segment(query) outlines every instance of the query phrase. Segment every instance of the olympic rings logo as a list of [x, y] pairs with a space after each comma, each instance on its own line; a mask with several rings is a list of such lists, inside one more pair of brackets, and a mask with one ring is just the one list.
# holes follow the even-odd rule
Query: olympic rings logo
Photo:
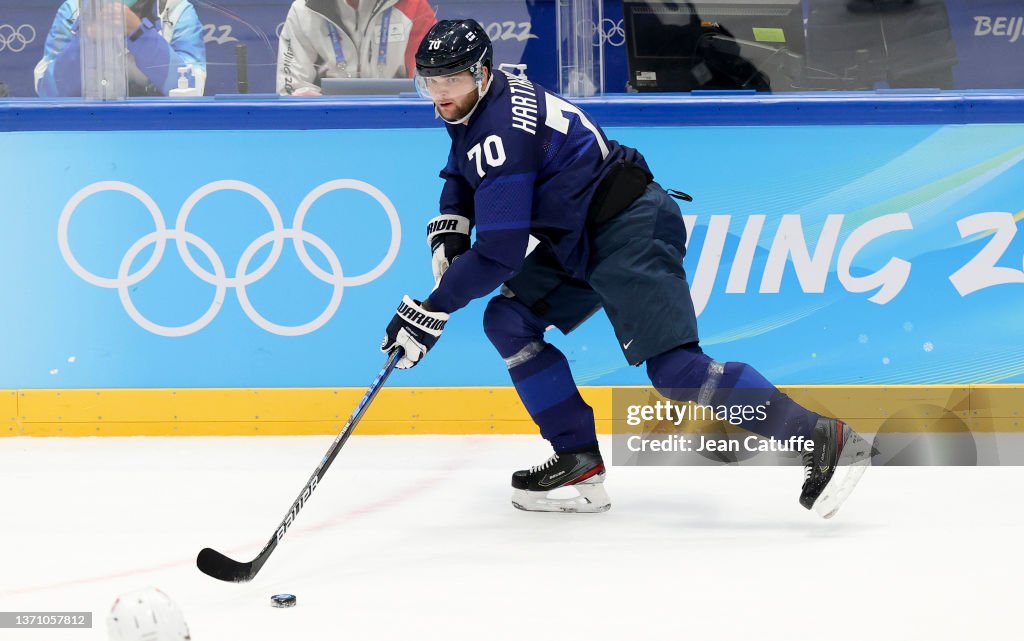
[[584, 18], [576, 23], [577, 35], [589, 33], [594, 40], [594, 46], [602, 46], [606, 44], [613, 47], [619, 47], [624, 45], [626, 38], [623, 18], [617, 21], [607, 18], [602, 19], [599, 25], [592, 20]]
[[615, 21], [611, 19], [606, 18], [601, 21], [600, 28], [601, 42], [616, 47], [625, 45], [625, 39], [624, 20]]
[[[397, 256], [401, 239], [401, 229], [397, 210], [385, 194], [371, 184], [352, 179], [336, 179], [316, 187], [302, 200], [296, 211], [292, 228], [285, 228], [276, 204], [263, 191], [248, 183], [236, 180], [215, 181], [199, 188], [188, 197], [180, 209], [173, 229], [167, 229], [161, 210], [149, 194], [133, 184], [119, 181], [103, 181], [92, 184], [75, 193], [64, 207], [58, 220], [58, 244], [62, 257], [74, 273], [85, 281], [98, 287], [117, 290], [120, 301], [127, 314], [143, 329], [160, 336], [177, 337], [190, 335], [207, 326], [219, 313], [228, 289], [234, 289], [240, 305], [249, 319], [267, 332], [283, 336], [299, 336], [319, 330], [331, 319], [339, 307], [345, 287], [364, 285], [376, 279], [388, 270]], [[322, 238], [302, 229], [307, 213], [315, 202], [328, 193], [348, 188], [372, 196], [383, 209], [390, 223], [391, 240], [384, 258], [371, 270], [356, 276], [344, 276], [338, 256]], [[126, 193], [143, 204], [152, 217], [156, 230], [139, 238], [126, 252], [120, 262], [116, 277], [110, 278], [94, 274], [82, 266], [71, 251], [67, 234], [71, 219], [80, 204], [91, 196], [108, 191]], [[265, 276], [276, 266], [286, 239], [291, 240], [301, 264], [315, 277], [333, 287], [331, 298], [321, 314], [305, 324], [290, 326], [273, 323], [255, 311], [245, 289]], [[143, 316], [130, 298], [130, 288], [147, 278], [160, 265], [168, 240], [173, 240], [184, 264], [196, 277], [215, 287], [212, 304], [199, 319], [181, 326], [166, 326], [157, 324]], [[237, 191], [250, 196], [261, 204], [270, 218], [272, 230], [258, 237], [242, 252], [232, 277], [228, 275], [221, 259], [209, 243], [186, 229], [188, 218], [195, 206], [206, 196], [220, 191]], [[326, 272], [310, 258], [305, 244], [312, 245], [324, 256], [331, 270]], [[131, 266], [143, 250], [150, 245], [155, 246], [152, 255], [144, 265], [132, 273]], [[257, 252], [268, 244], [272, 245], [269, 255], [260, 266], [250, 272], [250, 264]], [[213, 274], [197, 263], [188, 245], [194, 246], [204, 255], [213, 269]]]
[[8, 24], [2, 24], [0, 27], [0, 52], [7, 50], [13, 53], [18, 53], [22, 51], [31, 43], [36, 39], [37, 33], [34, 27], [28, 24], [23, 24], [16, 28]]

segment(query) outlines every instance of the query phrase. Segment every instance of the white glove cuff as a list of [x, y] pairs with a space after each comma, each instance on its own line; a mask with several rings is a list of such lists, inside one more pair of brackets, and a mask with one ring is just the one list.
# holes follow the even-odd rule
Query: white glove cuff
[[470, 235], [471, 227], [470, 220], [466, 217], [460, 215], [450, 214], [442, 214], [430, 220], [427, 226], [427, 241], [429, 246], [433, 246], [434, 238], [440, 235], [452, 233], [462, 234], [468, 236]]

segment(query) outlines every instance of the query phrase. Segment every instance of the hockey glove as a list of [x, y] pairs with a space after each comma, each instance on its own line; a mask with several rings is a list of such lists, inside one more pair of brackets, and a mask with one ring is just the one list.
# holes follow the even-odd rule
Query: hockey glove
[[398, 347], [404, 348], [404, 354], [395, 366], [400, 369], [412, 368], [438, 340], [449, 317], [447, 313], [424, 310], [419, 302], [405, 295], [395, 315], [388, 325], [381, 346], [381, 351], [387, 353]]
[[427, 239], [432, 251], [432, 269], [436, 288], [442, 276], [454, 260], [470, 248], [470, 220], [463, 216], [451, 214], [442, 214], [428, 222], [427, 231]]

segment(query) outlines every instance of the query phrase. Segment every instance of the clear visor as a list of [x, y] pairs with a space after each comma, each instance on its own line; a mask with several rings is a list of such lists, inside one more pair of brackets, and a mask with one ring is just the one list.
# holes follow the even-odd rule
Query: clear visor
[[422, 76], [417, 73], [414, 78], [417, 91], [420, 96], [431, 100], [437, 104], [457, 100], [477, 90], [478, 85], [476, 77], [469, 71], [463, 71], [455, 74], [440, 76]]

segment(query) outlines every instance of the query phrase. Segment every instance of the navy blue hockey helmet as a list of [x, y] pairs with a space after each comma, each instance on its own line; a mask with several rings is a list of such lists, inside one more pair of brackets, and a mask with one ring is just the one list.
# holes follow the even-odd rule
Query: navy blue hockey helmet
[[491, 41], [485, 30], [476, 20], [441, 20], [431, 28], [421, 42], [415, 56], [417, 74], [426, 77], [449, 75], [468, 70], [475, 76], [480, 77], [482, 67], [492, 68], [493, 50]]

